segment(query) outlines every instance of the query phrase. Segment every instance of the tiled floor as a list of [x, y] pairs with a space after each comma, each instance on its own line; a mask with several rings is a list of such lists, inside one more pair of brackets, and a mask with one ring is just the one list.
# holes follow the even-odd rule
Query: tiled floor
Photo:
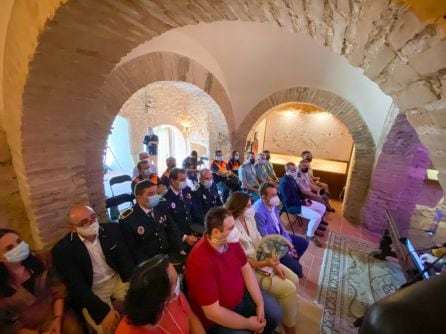
[[[304, 273], [304, 278], [301, 279], [299, 285], [299, 294], [310, 300], [317, 301], [318, 281], [324, 254], [325, 244], [328, 238], [328, 234], [329, 230], [339, 233], [370, 241], [379, 244], [380, 236], [370, 232], [364, 228], [352, 224], [342, 217], [342, 202], [331, 201], [332, 206], [336, 209], [336, 213], [327, 213], [325, 217], [325, 221], [329, 222], [328, 229], [325, 233], [324, 237], [317, 237], [323, 244], [322, 248], [317, 247], [310, 243], [309, 247], [300, 261], [303, 267]], [[293, 226], [297, 235], [305, 235], [306, 223], [302, 228], [295, 224]], [[285, 225], [287, 224], [287, 220], [286, 215], [282, 215]]]

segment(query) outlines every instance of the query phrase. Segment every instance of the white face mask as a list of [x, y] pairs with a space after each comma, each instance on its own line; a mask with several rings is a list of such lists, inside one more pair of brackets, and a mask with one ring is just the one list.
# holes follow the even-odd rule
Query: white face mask
[[203, 185], [204, 185], [206, 189], [210, 189], [213, 183], [213, 181], [211, 180], [204, 180]]
[[183, 181], [179, 183], [179, 187], [181, 191], [182, 190], [185, 189], [188, 185], [187, 181]]
[[88, 226], [84, 227], [77, 227], [76, 229], [77, 233], [84, 237], [89, 237], [97, 235], [99, 230], [99, 223], [97, 219], [96, 221]]
[[275, 207], [280, 205], [280, 200], [278, 196], [276, 196], [272, 197], [269, 201], [269, 203], [270, 205]]
[[234, 227], [229, 234], [226, 240], [227, 243], [235, 243], [239, 242], [240, 238], [240, 234], [239, 230], [235, 227]]
[[287, 175], [293, 178], [296, 178], [297, 176], [297, 171], [293, 171], [295, 172], [287, 172]]
[[22, 242], [12, 249], [4, 254], [4, 256], [9, 263], [19, 263], [23, 261], [28, 258], [29, 254], [29, 246], [26, 242], [22, 241]]
[[244, 217], [247, 218], [253, 218], [255, 215], [255, 211], [253, 207], [249, 207], [251, 208], [246, 209], [244, 213]]

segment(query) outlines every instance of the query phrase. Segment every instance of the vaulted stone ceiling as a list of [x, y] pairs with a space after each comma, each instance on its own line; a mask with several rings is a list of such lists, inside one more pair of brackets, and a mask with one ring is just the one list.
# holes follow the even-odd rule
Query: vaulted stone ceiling
[[[33, 234], [40, 245], [53, 242], [57, 235], [55, 227], [64, 225], [67, 208], [74, 203], [90, 202], [100, 208], [104, 196], [89, 198], [87, 176], [101, 177], [101, 162], [86, 160], [87, 147], [95, 142], [101, 147], [108, 133], [105, 124], [110, 120], [106, 110], [96, 113], [94, 118], [89, 114], [106, 78], [126, 54], [144, 43], [172, 30], [222, 23], [244, 21], [250, 26], [261, 22], [280, 30], [303, 36], [298, 54], [293, 54], [296, 63], [304, 59], [299, 57], [306, 51], [305, 39], [340, 57], [339, 63], [352, 64], [352, 73], [364, 73], [387, 94], [391, 95], [401, 111], [405, 112], [440, 172], [439, 181], [446, 187], [445, 107], [446, 95], [446, 41], [436, 22], [418, 21], [409, 8], [384, 0], [364, 0], [236, 1], [161, 1], [137, 0], [130, 2], [103, 0], [67, 0], [58, 8], [60, 0], [42, 0], [37, 2], [17, 0], [13, 5], [6, 36], [4, 59], [3, 95], [5, 99], [1, 115], [1, 121], [16, 172], [9, 177], [14, 184], [16, 175]], [[250, 48], [262, 61], [240, 62], [244, 45], [240, 42], [240, 56], [229, 60], [234, 76], [228, 75], [228, 68], [214, 69], [209, 54], [200, 63], [213, 73], [226, 89], [233, 106], [235, 127], [243, 123], [243, 117], [261, 101], [275, 92], [293, 87], [313, 87], [331, 90], [353, 104], [366, 122], [375, 142], [384, 123], [381, 107], [369, 109], [375, 111], [364, 113], [374, 102], [364, 96], [356, 101], [354, 92], [362, 82], [349, 78], [345, 85], [320, 75], [317, 84], [312, 81], [300, 82], [302, 72], [271, 71], [280, 74], [274, 81], [258, 75], [278, 65], [288, 53], [280, 54], [274, 44], [262, 49]], [[312, 52], [315, 63], [301, 63], [300, 71], [325, 74], [339, 70], [338, 66], [325, 67], [321, 52]], [[245, 42], [237, 29], [228, 38]], [[274, 52], [276, 62], [264, 60], [268, 52]], [[225, 49], [225, 41], [208, 41]], [[242, 72], [248, 81], [237, 80], [238, 72]], [[334, 77], [342, 79], [345, 72], [341, 70]], [[61, 151], [69, 155], [71, 165]], [[215, 63], [221, 67], [225, 62], [221, 60]], [[257, 89], [249, 91], [254, 82]], [[295, 45], [296, 39], [287, 44]]]

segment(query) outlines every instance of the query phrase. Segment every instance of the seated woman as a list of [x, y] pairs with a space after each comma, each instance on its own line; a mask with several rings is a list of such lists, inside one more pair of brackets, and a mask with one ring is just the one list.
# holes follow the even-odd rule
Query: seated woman
[[262, 261], [256, 261], [256, 248], [262, 238], [257, 229], [254, 217], [255, 213], [252, 207], [250, 196], [243, 192], [234, 192], [228, 199], [225, 205], [228, 210], [231, 211], [235, 220], [235, 226], [240, 232], [240, 242], [248, 258], [249, 262], [254, 269], [258, 281], [261, 288], [274, 296], [282, 307], [283, 313], [283, 326], [286, 334], [295, 333], [298, 304], [298, 298], [296, 293], [298, 281], [297, 275], [292, 271], [280, 263], [278, 258], [272, 258]]
[[64, 303], [65, 291], [64, 286], [55, 279], [54, 271], [50, 270], [49, 266], [29, 252], [29, 247], [14, 230], [0, 229], [0, 333], [30, 333], [41, 333], [58, 334], [62, 333], [73, 334], [83, 333], [83, 329], [74, 314], [70, 312], [64, 312]]
[[189, 304], [184, 295], [180, 290], [180, 281], [178, 275], [173, 266], [169, 261], [167, 256], [163, 254], [159, 254], [140, 264], [135, 270], [131, 279], [129, 289], [125, 298], [124, 309], [125, 316], [121, 321], [115, 333], [116, 334], [181, 334], [185, 333], [204, 334], [205, 332], [199, 320], [191, 310]]
[[231, 171], [237, 176], [238, 176], [238, 170], [241, 164], [240, 160], [239, 159], [240, 156], [238, 151], [233, 151], [230, 159], [227, 164], [227, 169]]

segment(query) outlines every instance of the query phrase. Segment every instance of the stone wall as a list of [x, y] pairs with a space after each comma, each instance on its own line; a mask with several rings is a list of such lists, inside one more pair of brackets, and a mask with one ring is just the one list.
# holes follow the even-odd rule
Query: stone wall
[[[59, 1], [42, 0], [38, 1], [17, 1], [14, 6], [6, 40], [4, 74], [5, 117], [8, 121], [7, 136], [21, 193], [33, 228], [42, 245], [53, 242], [62, 233], [56, 227], [64, 224], [68, 207], [74, 203], [90, 202], [99, 207], [103, 204], [103, 192], [98, 190], [101, 186], [100, 158], [114, 114], [108, 113], [104, 104], [95, 105], [105, 79], [124, 55], [141, 43], [171, 29], [185, 25], [224, 20], [237, 20], [267, 22], [292, 31], [303, 33], [347, 59], [350, 63], [363, 69], [368, 77], [394, 98], [399, 109], [407, 114], [421, 141], [429, 149], [430, 157], [440, 172], [440, 182], [446, 189], [446, 117], [444, 117], [446, 105], [446, 43], [435, 25], [420, 22], [408, 8], [383, 0], [354, 0], [324, 1], [320, 0], [280, 1], [202, 1], [198, 2], [138, 1], [127, 2], [107, 1], [68, 0], [61, 5], [44, 29], [44, 22], [52, 16]], [[350, 183], [356, 198], [365, 196], [370, 174], [357, 174], [353, 169]], [[370, 170], [371, 166], [367, 157], [371, 147], [355, 146], [357, 170]], [[347, 205], [348, 213], [358, 218], [361, 200]], [[367, 136], [367, 128], [358, 129], [358, 136]], [[353, 115], [345, 115], [345, 124]], [[361, 186], [357, 189], [353, 187], [353, 181]], [[155, 71], [167, 71], [164, 66]]]
[[6, 141], [6, 134], [2, 128], [2, 125], [0, 121], [0, 228], [8, 228], [13, 229], [20, 233], [22, 238], [31, 244], [32, 248], [35, 244], [33, 236], [22, 200], [20, 196], [16, 176], [12, 164], [11, 157], [8, 145]]
[[[131, 98], [124, 104], [120, 111], [119, 115], [129, 120], [131, 129], [130, 137], [132, 142], [131, 147], [132, 156], [135, 157], [141, 151], [142, 145], [142, 140], [147, 130], [148, 126], [154, 127], [158, 125], [165, 124], [173, 125], [180, 129], [188, 142], [190, 148], [193, 144], [197, 144], [206, 148], [205, 156], [216, 149], [216, 145], [218, 133], [213, 125], [217, 123], [219, 128], [224, 127], [226, 124], [219, 124], [223, 116], [219, 107], [211, 97], [198, 87], [184, 82], [160, 81], [149, 85], [133, 94]], [[229, 153], [230, 145], [226, 142], [225, 153]], [[213, 116], [218, 114], [222, 115], [216, 121]], [[147, 99], [150, 99], [150, 108], [146, 107]], [[228, 130], [223, 128], [219, 131], [227, 134]]]
[[[349, 162], [352, 150], [353, 140], [347, 127], [329, 112], [322, 111], [318, 112], [304, 112], [301, 110], [290, 109], [288, 110], [270, 112], [266, 117], [266, 128], [264, 137], [259, 136], [259, 141], [263, 143], [262, 147], [267, 148], [272, 152], [282, 154], [300, 157], [302, 152], [305, 150], [311, 151], [314, 157], [320, 159], [342, 161]], [[253, 138], [252, 130], [249, 136], [249, 138]]]
[[385, 209], [394, 210], [399, 212], [408, 219], [412, 214], [415, 209], [418, 199], [423, 187], [426, 175], [426, 171], [430, 164], [427, 150], [420, 142], [417, 134], [408, 121], [404, 114], [399, 114], [396, 118], [383, 146], [372, 177], [371, 186], [365, 211], [365, 226], [372, 231], [382, 232], [387, 224]]

